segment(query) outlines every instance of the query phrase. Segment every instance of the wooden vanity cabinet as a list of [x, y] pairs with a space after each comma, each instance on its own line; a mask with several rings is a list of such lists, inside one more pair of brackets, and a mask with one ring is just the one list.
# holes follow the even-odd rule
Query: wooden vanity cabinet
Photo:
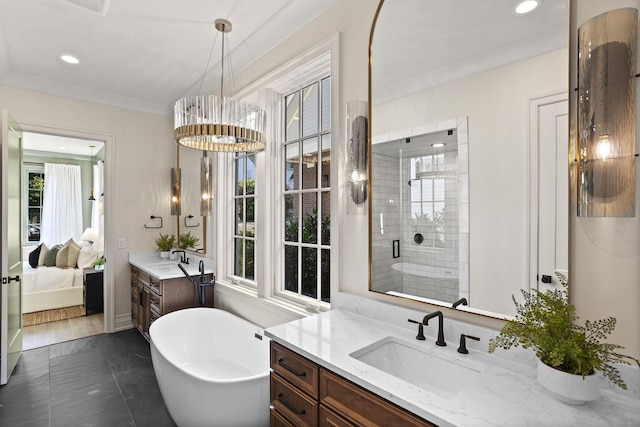
[[131, 271], [131, 307], [132, 323], [140, 332], [144, 336], [148, 339], [149, 321], [149, 282], [150, 278], [148, 274], [132, 266]]
[[430, 423], [322, 367], [271, 340], [270, 360], [272, 369], [270, 394], [271, 402], [271, 426], [293, 426], [352, 427], [364, 425], [371, 426], [435, 426]]
[[[160, 280], [131, 265], [131, 313], [133, 325], [149, 340], [149, 327], [156, 319], [163, 315], [180, 309], [199, 306], [198, 298], [194, 299], [194, 286], [186, 277]], [[207, 305], [213, 308], [213, 287], [208, 287]], [[204, 279], [212, 281], [212, 274], [207, 274]]]

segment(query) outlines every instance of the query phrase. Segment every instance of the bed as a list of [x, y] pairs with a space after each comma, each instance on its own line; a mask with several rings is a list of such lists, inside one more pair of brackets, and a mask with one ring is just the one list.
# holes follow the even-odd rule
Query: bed
[[23, 313], [29, 313], [83, 305], [83, 270], [78, 268], [66, 268], [39, 266], [36, 268], [31, 267], [28, 261], [24, 261], [23, 270]]
[[40, 247], [45, 247], [44, 251], [49, 252], [45, 245], [41, 245], [35, 249], [31, 247], [25, 247], [23, 254], [23, 277], [22, 283], [23, 295], [23, 314], [46, 312], [73, 307], [83, 308], [84, 302], [84, 293], [83, 272], [84, 268], [90, 267], [98, 256], [97, 252], [93, 246], [87, 243], [77, 244], [70, 239], [63, 245], [57, 245], [50, 249], [55, 262], [43, 264], [42, 258], [38, 263]]

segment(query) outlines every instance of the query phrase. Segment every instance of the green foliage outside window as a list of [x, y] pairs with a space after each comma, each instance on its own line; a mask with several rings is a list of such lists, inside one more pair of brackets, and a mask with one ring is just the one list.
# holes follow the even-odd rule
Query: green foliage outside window
[[[317, 272], [317, 252], [322, 249], [304, 250], [310, 248], [302, 248], [301, 282], [302, 286], [301, 293], [307, 296], [316, 297], [318, 289]], [[285, 289], [297, 292], [297, 248], [290, 246], [285, 247], [290, 249], [285, 252]], [[314, 243], [318, 241], [318, 210], [314, 210], [303, 219], [301, 241]], [[286, 218], [285, 225], [285, 241], [298, 241], [298, 218], [291, 216]], [[330, 245], [330, 218], [327, 216], [322, 218], [320, 226], [321, 236], [321, 245]], [[321, 278], [328, 278], [330, 274], [329, 250], [322, 250], [321, 261]], [[322, 299], [328, 301], [330, 280], [321, 280], [320, 289]]]

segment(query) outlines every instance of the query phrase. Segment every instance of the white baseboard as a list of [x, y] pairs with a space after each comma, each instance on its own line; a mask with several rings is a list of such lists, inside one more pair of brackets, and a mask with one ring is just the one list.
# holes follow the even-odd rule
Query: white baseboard
[[115, 320], [114, 331], [112, 332], [117, 332], [127, 330], [133, 328], [132, 320], [130, 314], [122, 314], [124, 315], [119, 315], [115, 316]]

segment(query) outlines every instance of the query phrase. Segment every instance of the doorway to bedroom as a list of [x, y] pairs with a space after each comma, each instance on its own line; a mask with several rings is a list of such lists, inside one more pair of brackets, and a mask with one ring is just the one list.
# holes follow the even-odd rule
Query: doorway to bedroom
[[103, 311], [104, 288], [103, 271], [99, 265], [104, 255], [104, 171], [105, 145], [103, 141], [24, 131], [22, 158], [23, 217], [22, 222], [23, 250], [23, 350], [30, 349], [103, 333], [105, 329]]

